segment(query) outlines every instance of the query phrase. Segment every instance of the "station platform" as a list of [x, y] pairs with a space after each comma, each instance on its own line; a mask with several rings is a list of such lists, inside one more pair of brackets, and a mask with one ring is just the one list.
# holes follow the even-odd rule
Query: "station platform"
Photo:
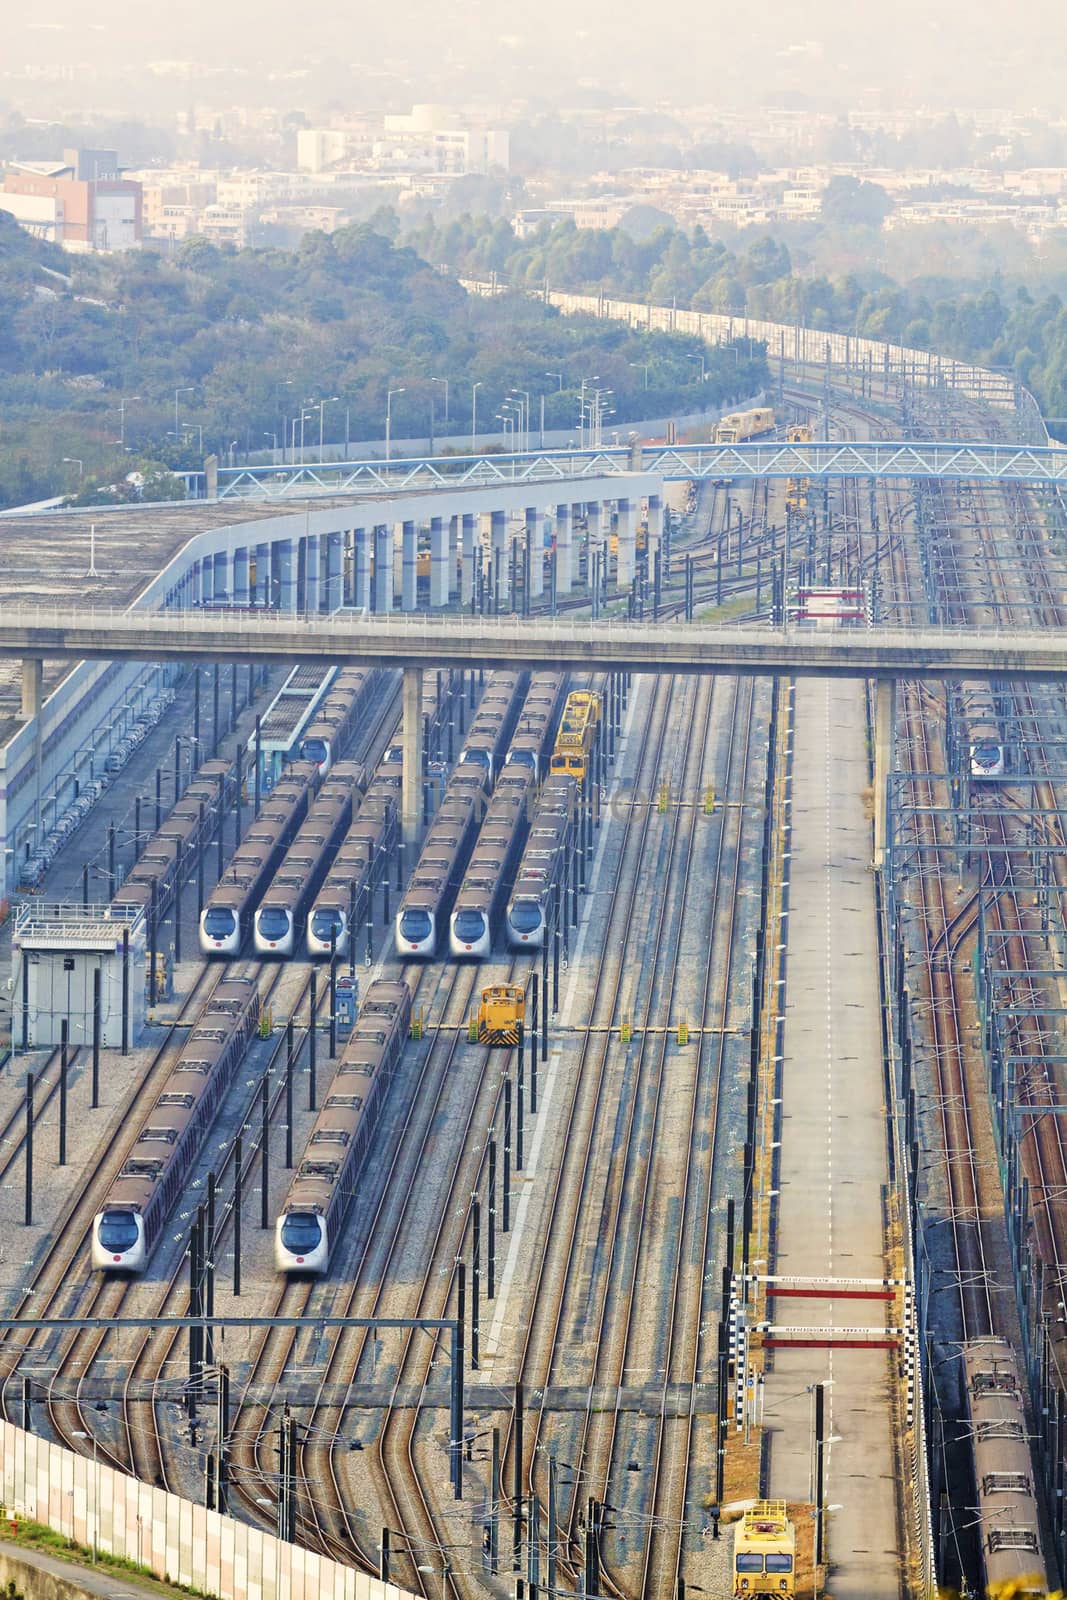
[[[777, 1242], [771, 1273], [812, 1286], [768, 1298], [769, 1317], [789, 1341], [811, 1338], [819, 1344], [774, 1349], [769, 1355], [764, 1394], [764, 1421], [769, 1439], [769, 1496], [790, 1501], [813, 1500], [813, 1399], [815, 1385], [825, 1385], [825, 1545], [829, 1563], [827, 1589], [839, 1600], [888, 1600], [903, 1593], [891, 1392], [896, 1362], [893, 1300], [861, 1284], [880, 1285], [887, 1275], [883, 1213], [887, 1168], [875, 898], [867, 797], [866, 729], [863, 685], [839, 680], [802, 680], [795, 685], [790, 893], [782, 937], [787, 943], [785, 1001], [782, 1010], [782, 1093]], [[831, 1280], [848, 1280], [853, 1287], [832, 1292]]]

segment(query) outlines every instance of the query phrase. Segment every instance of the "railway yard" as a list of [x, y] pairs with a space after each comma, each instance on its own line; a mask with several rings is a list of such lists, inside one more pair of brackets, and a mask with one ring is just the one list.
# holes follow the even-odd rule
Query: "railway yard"
[[[0, 1075], [0, 1401], [6, 1419], [117, 1470], [424, 1596], [778, 1594], [885, 1597], [1029, 1574], [1035, 1595], [1063, 1579], [1067, 1394], [1063, 999], [1066, 703], [1062, 686], [906, 680], [891, 691], [892, 739], [879, 754], [875, 684], [836, 679], [443, 669], [422, 674], [421, 838], [403, 839], [402, 675], [382, 668], [206, 665], [174, 672], [155, 721], [31, 886], [18, 889], [4, 935], [13, 1052]], [[528, 584], [515, 610], [720, 622], [1062, 628], [1067, 604], [1067, 527], [1059, 499], [1022, 486], [817, 479], [672, 485], [663, 544], [639, 536], [635, 585], [616, 588], [610, 530], [577, 547], [573, 593]], [[940, 389], [857, 395], [809, 377], [775, 397], [779, 438], [1010, 439], [1014, 418]], [[877, 760], [888, 774], [885, 857], [874, 871]], [[111, 950], [94, 992], [89, 954], [116, 924], [138, 930]], [[40, 951], [70, 959], [42, 1000]], [[18, 1328], [19, 1318], [68, 1320], [68, 1327]]]

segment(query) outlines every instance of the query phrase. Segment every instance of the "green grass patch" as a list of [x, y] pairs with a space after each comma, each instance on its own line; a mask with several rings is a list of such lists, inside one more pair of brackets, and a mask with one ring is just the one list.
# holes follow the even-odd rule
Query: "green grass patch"
[[33, 1549], [67, 1562], [74, 1566], [88, 1566], [133, 1577], [145, 1588], [165, 1596], [183, 1595], [196, 1597], [200, 1600], [219, 1600], [214, 1594], [197, 1588], [159, 1579], [149, 1568], [130, 1559], [98, 1551], [94, 1564], [91, 1549], [44, 1525], [5, 1514], [0, 1523], [0, 1544], [13, 1548]]

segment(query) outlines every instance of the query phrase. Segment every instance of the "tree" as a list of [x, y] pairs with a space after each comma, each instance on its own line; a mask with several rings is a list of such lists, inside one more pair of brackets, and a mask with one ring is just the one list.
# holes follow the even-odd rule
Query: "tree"
[[821, 214], [824, 222], [847, 226], [864, 226], [879, 229], [893, 207], [887, 191], [880, 185], [848, 176], [834, 176], [823, 192]]

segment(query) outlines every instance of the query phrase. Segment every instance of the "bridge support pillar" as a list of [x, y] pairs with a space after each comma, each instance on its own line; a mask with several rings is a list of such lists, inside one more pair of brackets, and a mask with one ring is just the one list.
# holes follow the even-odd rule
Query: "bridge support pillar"
[[355, 528], [353, 532], [353, 607], [360, 610], [368, 608], [370, 604], [369, 560], [370, 556], [370, 531], [366, 528]]
[[414, 846], [418, 844], [421, 829], [423, 766], [423, 731], [422, 706], [423, 668], [415, 666], [404, 668], [402, 696], [402, 827], [404, 844]]
[[227, 552], [218, 552], [209, 558], [213, 567], [213, 598], [217, 601], [221, 601], [227, 598], [229, 592], [227, 583], [230, 558]]
[[394, 604], [394, 531], [391, 525], [378, 525], [374, 531], [374, 555], [375, 563], [374, 586], [374, 609], [377, 614], [387, 614], [392, 612]]
[[476, 532], [476, 515], [464, 513], [461, 517], [461, 559], [460, 602], [462, 606], [470, 608], [474, 591]]
[[888, 780], [893, 767], [896, 712], [896, 683], [895, 679], [881, 678], [876, 681], [875, 702], [874, 756], [874, 868], [878, 871], [884, 870], [888, 844]]
[[273, 606], [275, 598], [271, 581], [271, 548], [269, 544], [264, 543], [256, 545], [256, 579], [254, 587], [250, 585], [252, 599], [261, 606], [268, 607]]
[[525, 512], [525, 523], [529, 552], [528, 560], [530, 579], [529, 599], [539, 599], [543, 594], [544, 556], [543, 526], [541, 513], [537, 507], [526, 507]]
[[572, 533], [573, 525], [572, 506], [568, 504], [557, 504], [555, 513], [556, 563], [556, 590], [558, 595], [570, 595], [573, 579], [573, 554]]
[[297, 608], [297, 587], [293, 544], [291, 540], [279, 540], [273, 546], [275, 573], [277, 579], [278, 609], [284, 613], [294, 612]]
[[234, 605], [245, 606], [249, 603], [249, 552], [247, 547], [240, 547], [234, 551], [232, 559], [232, 597]]
[[310, 535], [305, 541], [305, 580], [304, 613], [315, 617], [321, 609], [321, 556], [319, 535]]
[[490, 592], [496, 596], [496, 600], [501, 610], [509, 610], [509, 576], [507, 542], [507, 512], [494, 510], [491, 514], [491, 536], [492, 568], [490, 575]]
[[586, 543], [587, 583], [592, 589], [594, 577], [594, 555], [599, 555], [599, 573], [602, 586], [605, 579], [605, 559], [609, 547], [606, 542], [602, 545], [601, 505], [598, 501], [584, 505], [586, 525]]
[[450, 591], [448, 560], [449, 544], [448, 529], [444, 519], [440, 517], [432, 517], [430, 523], [431, 571], [430, 576], [430, 603], [432, 607], [444, 607], [449, 603]]
[[411, 612], [417, 610], [417, 555], [418, 533], [416, 522], [410, 520], [401, 522], [401, 558], [402, 562], [401, 607], [404, 612]]
[[617, 582], [620, 589], [630, 587], [633, 582], [635, 567], [635, 532], [633, 503], [627, 498], [617, 501], [618, 525]]
[[199, 598], [201, 606], [210, 603], [214, 598], [214, 562], [212, 556], [203, 556], [199, 563]]
[[460, 516], [453, 515], [448, 519], [447, 530], [447, 567], [449, 600], [458, 599], [459, 591]]
[[22, 660], [20, 718], [28, 722], [40, 714], [43, 696], [43, 659], [26, 658]]
[[343, 534], [339, 532], [332, 532], [326, 535], [326, 611], [331, 613], [340, 608], [343, 603]]
[[648, 500], [647, 538], [646, 545], [648, 565], [648, 571], [651, 577], [656, 553], [659, 549], [663, 531], [663, 506], [662, 497], [658, 495], [649, 495]]

